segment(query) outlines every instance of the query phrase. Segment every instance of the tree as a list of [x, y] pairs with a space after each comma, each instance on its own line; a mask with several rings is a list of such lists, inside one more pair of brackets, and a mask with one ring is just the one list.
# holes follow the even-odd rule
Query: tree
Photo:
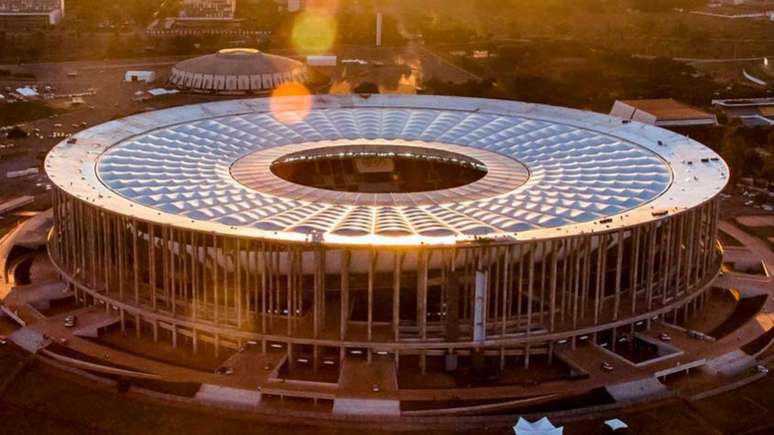
[[732, 125], [727, 128], [724, 134], [722, 147], [720, 153], [731, 169], [731, 180], [736, 182], [739, 178], [754, 175], [750, 173], [754, 153], [744, 137], [741, 133], [737, 125]]
[[359, 83], [353, 90], [354, 93], [363, 94], [379, 94], [379, 89], [377, 85], [371, 82], [366, 82]]
[[18, 126], [13, 126], [7, 133], [7, 138], [10, 139], [19, 139], [26, 138], [29, 134], [24, 130]]
[[245, 19], [251, 27], [263, 30], [272, 30], [282, 21], [287, 13], [280, 13], [276, 4], [273, 0], [241, 0], [237, 2], [235, 14], [236, 18]]
[[767, 181], [769, 187], [770, 186], [774, 185], [774, 157], [768, 157], [765, 162], [761, 171], [761, 178]]
[[159, 5], [159, 0], [134, 0], [125, 4], [128, 9], [128, 14], [137, 25], [145, 27], [152, 21], [154, 13], [157, 9]]

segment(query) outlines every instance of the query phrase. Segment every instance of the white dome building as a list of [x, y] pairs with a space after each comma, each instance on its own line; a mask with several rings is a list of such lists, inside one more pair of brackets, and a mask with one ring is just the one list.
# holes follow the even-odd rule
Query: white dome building
[[285, 57], [263, 53], [256, 49], [244, 48], [222, 49], [216, 53], [185, 60], [175, 65], [172, 69], [170, 83], [180, 89], [206, 93], [243, 94], [268, 92], [287, 82], [298, 82], [303, 83], [307, 81], [307, 67], [301, 62]]

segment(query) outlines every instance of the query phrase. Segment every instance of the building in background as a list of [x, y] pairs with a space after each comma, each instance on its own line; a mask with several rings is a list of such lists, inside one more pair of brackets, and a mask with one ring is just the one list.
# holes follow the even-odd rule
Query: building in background
[[0, 0], [0, 30], [9, 31], [26, 31], [38, 29], [56, 25], [60, 23], [64, 16], [65, 8], [64, 0]]
[[376, 39], [375, 43], [377, 47], [381, 47], [382, 46], [382, 42], [383, 20], [383, 16], [381, 12], [379, 12], [376, 16]]
[[315, 67], [333, 67], [337, 66], [338, 62], [336, 55], [308, 55], [306, 58], [307, 65]]
[[745, 20], [758, 20], [765, 19], [774, 20], [774, 3], [770, 0], [713, 0], [702, 6], [698, 6], [688, 12], [699, 15], [724, 19]]
[[611, 110], [610, 115], [626, 120], [635, 121], [662, 127], [675, 127], [709, 125], [718, 125], [717, 119], [715, 115], [670, 98], [666, 99], [617, 100]]
[[287, 0], [287, 11], [290, 12], [296, 12], [301, 10], [303, 6], [301, 0]]
[[236, 8], [236, 0], [182, 0], [181, 8], [178, 19], [185, 20], [187, 19], [194, 20], [202, 19], [207, 20], [233, 20]]
[[774, 126], [774, 98], [767, 97], [765, 98], [735, 99], [720, 99], [712, 101], [713, 106], [724, 112], [729, 119], [737, 119], [745, 125], [750, 127], [761, 126]]
[[294, 82], [305, 83], [308, 79], [306, 66], [301, 62], [285, 57], [263, 53], [257, 50], [248, 48], [222, 49], [216, 53], [190, 59], [180, 62], [173, 67], [170, 79], [170, 83], [180, 89], [189, 90], [196, 92], [231, 94], [257, 93], [270, 91], [287, 82]]

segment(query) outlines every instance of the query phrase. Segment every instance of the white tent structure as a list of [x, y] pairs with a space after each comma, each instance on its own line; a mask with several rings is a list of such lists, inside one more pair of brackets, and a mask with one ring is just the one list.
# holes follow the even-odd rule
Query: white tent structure
[[543, 417], [543, 418], [534, 422], [530, 422], [525, 419], [520, 417], [513, 428], [515, 435], [563, 435], [563, 427], [557, 427], [552, 424], [547, 417]]
[[614, 419], [606, 420], [604, 423], [614, 432], [619, 430], [620, 429], [624, 429], [628, 428], [628, 425], [621, 420], [616, 418]]
[[154, 88], [147, 91], [149, 94], [155, 97], [166, 95], [171, 95], [179, 93], [180, 92], [176, 89], [175, 89]]
[[39, 95], [38, 91], [35, 89], [28, 86], [25, 87], [17, 88], [15, 92], [24, 97], [38, 97]]

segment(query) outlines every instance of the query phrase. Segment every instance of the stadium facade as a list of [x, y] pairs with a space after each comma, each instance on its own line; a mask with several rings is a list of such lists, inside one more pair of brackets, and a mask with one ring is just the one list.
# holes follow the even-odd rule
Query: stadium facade
[[347, 358], [388, 359], [394, 367], [423, 374], [465, 368], [473, 371], [530, 365], [535, 358], [552, 360], [557, 352], [603, 336], [615, 347], [616, 337], [647, 329], [653, 320], [687, 317], [703, 309], [710, 284], [720, 270], [721, 254], [716, 239], [719, 193], [728, 181], [728, 167], [713, 151], [686, 137], [654, 127], [587, 112], [522, 103], [451, 96], [313, 96], [309, 112], [297, 112], [298, 99], [252, 99], [201, 104], [141, 114], [85, 130], [54, 148], [44, 164], [54, 186], [54, 222], [49, 247], [52, 260], [84, 304], [102, 304], [120, 316], [122, 328], [200, 352], [222, 352], [254, 342], [264, 352], [283, 352], [289, 361], [342, 366]]

